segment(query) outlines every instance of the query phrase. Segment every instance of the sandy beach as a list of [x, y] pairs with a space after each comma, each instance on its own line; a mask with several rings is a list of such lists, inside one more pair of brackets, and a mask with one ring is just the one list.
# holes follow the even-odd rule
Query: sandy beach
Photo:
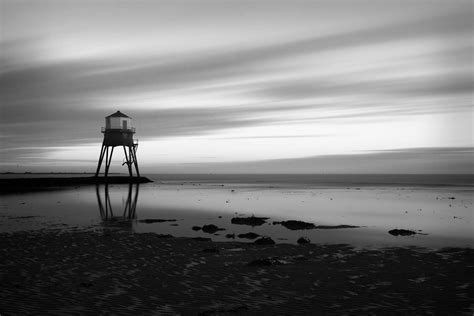
[[227, 179], [195, 180], [153, 178], [155, 183], [105, 186], [85, 185], [5, 193], [1, 196], [0, 229], [1, 313], [18, 315], [34, 313], [61, 314], [79, 313], [86, 314], [189, 314], [193, 315], [250, 314], [312, 314], [317, 313], [358, 314], [405, 313], [414, 314], [473, 314], [474, 253], [470, 231], [472, 212], [472, 190], [470, 186], [431, 186], [364, 184], [335, 184], [283, 182], [272, 181], [267, 183]]
[[253, 314], [375, 313], [430, 314], [473, 314], [473, 301], [474, 251], [470, 249], [448, 248], [435, 251], [412, 247], [371, 250], [357, 250], [347, 245], [260, 245], [231, 242], [223, 243], [147, 233], [141, 234], [126, 233], [119, 229], [109, 228], [100, 232], [45, 230], [30, 232], [3, 233], [1, 237], [1, 298], [0, 309], [5, 315], [34, 313], [59, 314], [63, 313], [108, 314], [192, 314], [196, 315]]

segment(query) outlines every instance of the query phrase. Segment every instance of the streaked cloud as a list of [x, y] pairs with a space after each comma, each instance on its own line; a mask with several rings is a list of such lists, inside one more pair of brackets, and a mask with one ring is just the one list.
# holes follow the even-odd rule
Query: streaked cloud
[[389, 174], [465, 174], [474, 172], [474, 147], [462, 147], [460, 148], [411, 148], [347, 155], [328, 155], [300, 158], [266, 160], [254, 162], [224, 163], [206, 163], [157, 165], [154, 170], [177, 172], [181, 172], [226, 173], [256, 173], [283, 174], [287, 173], [320, 174], [342, 173]]
[[[68, 156], [63, 147], [80, 148], [100, 141], [99, 129], [105, 116], [119, 109], [133, 117], [141, 139], [159, 148], [163, 139], [197, 136], [207, 138], [212, 149], [213, 139], [234, 140], [238, 161], [260, 159], [253, 149], [238, 140], [268, 140], [269, 144], [284, 146], [291, 140], [320, 138], [324, 145], [315, 145], [312, 155], [325, 154], [335, 149], [329, 142], [354, 153], [356, 142], [365, 151], [369, 143], [373, 150], [417, 146], [469, 146], [473, 144], [468, 120], [462, 119], [456, 124], [444, 124], [444, 135], [438, 138], [434, 124], [472, 115], [472, 95], [474, 80], [472, 29], [472, 4], [467, 1], [402, 3], [387, 0], [383, 6], [375, 1], [348, 2], [344, 1], [312, 2], [277, 1], [269, 3], [231, 1], [225, 2], [205, 1], [198, 6], [186, 1], [156, 3], [146, 1], [134, 5], [118, 1], [119, 10], [103, 3], [74, 4], [69, 9], [60, 2], [40, 1], [54, 9], [46, 10], [36, 3], [5, 3], [5, 36], [1, 42], [0, 87], [1, 101], [0, 116], [4, 161], [23, 160], [26, 165], [35, 157], [47, 157], [53, 151], [55, 157]], [[400, 135], [396, 141], [389, 137], [373, 141], [369, 130], [383, 132], [380, 123], [396, 122], [385, 127], [411, 126], [403, 130], [386, 130], [387, 135]], [[302, 144], [292, 155], [296, 158], [309, 153]], [[29, 147], [32, 155], [15, 156], [18, 151], [25, 152]], [[416, 126], [420, 126], [417, 137], [410, 136]], [[228, 156], [212, 155], [218, 161]], [[167, 142], [167, 150], [178, 153]], [[25, 21], [31, 21], [33, 28], [26, 27]]]

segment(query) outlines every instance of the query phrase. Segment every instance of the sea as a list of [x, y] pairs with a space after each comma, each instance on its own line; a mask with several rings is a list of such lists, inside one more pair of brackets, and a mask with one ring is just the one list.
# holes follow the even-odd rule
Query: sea
[[[134, 185], [110, 185], [67, 187], [24, 193], [12, 193], [0, 195], [0, 231], [5, 232], [45, 229], [66, 230], [116, 230], [126, 233], [149, 233], [169, 235], [176, 237], [201, 237], [223, 242], [234, 241], [250, 243], [263, 236], [270, 237], [277, 243], [297, 243], [301, 237], [313, 243], [328, 244], [349, 244], [361, 248], [409, 247], [413, 246], [430, 248], [457, 247], [473, 247], [473, 215], [474, 175], [454, 175], [320, 174], [316, 175], [300, 174], [145, 174], [153, 183]], [[91, 176], [91, 174], [2, 174], [1, 178]], [[265, 218], [260, 225], [240, 225], [231, 219], [252, 216]], [[289, 221], [301, 221], [314, 224], [316, 228], [293, 230], [282, 224]], [[392, 232], [396, 229], [403, 229], [414, 233], [408, 236], [395, 236]], [[212, 224], [215, 229], [210, 231], [202, 228]]]

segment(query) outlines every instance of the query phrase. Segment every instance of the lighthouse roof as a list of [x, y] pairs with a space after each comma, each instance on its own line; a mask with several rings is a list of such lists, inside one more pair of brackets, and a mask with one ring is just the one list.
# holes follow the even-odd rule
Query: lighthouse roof
[[107, 115], [107, 119], [109, 117], [123, 117], [130, 118], [130, 117], [119, 111], [116, 112], [108, 116]]

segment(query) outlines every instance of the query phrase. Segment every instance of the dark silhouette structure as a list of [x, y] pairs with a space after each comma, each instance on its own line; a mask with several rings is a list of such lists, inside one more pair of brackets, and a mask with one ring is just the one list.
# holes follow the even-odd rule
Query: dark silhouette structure
[[132, 166], [134, 166], [136, 172], [136, 176], [140, 177], [136, 153], [138, 145], [138, 141], [133, 139], [133, 136], [135, 132], [135, 128], [131, 124], [131, 118], [119, 111], [110, 115], [105, 118], [106, 124], [101, 130], [104, 135], [101, 151], [95, 176], [97, 177], [100, 171], [101, 166], [105, 157], [105, 167], [104, 176], [107, 177], [115, 147], [122, 146], [125, 154], [125, 159], [122, 165], [127, 165], [130, 177], [133, 177], [133, 170]]

